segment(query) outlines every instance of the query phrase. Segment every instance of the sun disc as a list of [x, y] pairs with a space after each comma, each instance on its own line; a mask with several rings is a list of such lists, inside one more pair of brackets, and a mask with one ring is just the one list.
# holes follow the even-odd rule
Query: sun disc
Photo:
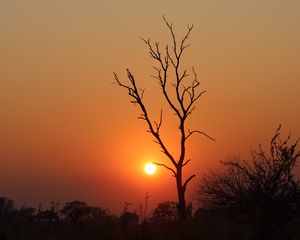
[[151, 175], [155, 173], [156, 171], [156, 165], [152, 163], [149, 163], [145, 165], [144, 170], [146, 174]]

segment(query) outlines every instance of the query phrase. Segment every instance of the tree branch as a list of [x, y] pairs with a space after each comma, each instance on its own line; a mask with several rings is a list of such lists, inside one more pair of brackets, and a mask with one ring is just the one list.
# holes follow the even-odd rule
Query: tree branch
[[[144, 104], [142, 100], [142, 96], [140, 93], [139, 89], [137, 88], [134, 76], [131, 73], [129, 69], [127, 69], [127, 76], [131, 84], [131, 86], [122, 83], [119, 79], [116, 73], [114, 73], [115, 79], [118, 85], [128, 90], [128, 94], [134, 99], [131, 103], [138, 104], [142, 112], [141, 116], [137, 118], [147, 121], [148, 127], [149, 127], [148, 132], [149, 132], [155, 137], [156, 141], [155, 141], [161, 148], [163, 152], [170, 160], [174, 166], [178, 166], [174, 158], [169, 151], [165, 145], [159, 133], [160, 128], [162, 123], [162, 114], [160, 121], [157, 125], [156, 131], [153, 126], [153, 125], [150, 120], [148, 113]], [[142, 93], [143, 95], [143, 90]]]
[[161, 109], [160, 115], [160, 119], [158, 123], [156, 122], [154, 122], [156, 126], [156, 132], [159, 133], [162, 123], [162, 118], [163, 118], [162, 114], [162, 110]]
[[187, 161], [183, 163], [182, 167], [183, 167], [188, 164], [191, 160], [192, 159], [188, 159]]
[[187, 185], [192, 179], [193, 178], [197, 175], [194, 174], [188, 178], [185, 182], [183, 186], [184, 190], [185, 190]]
[[171, 168], [167, 166], [166, 165], [161, 163], [153, 162], [153, 164], [160, 166], [162, 166], [169, 170], [170, 171], [174, 174], [173, 176], [175, 177], [176, 176], [176, 172]]
[[198, 133], [205, 136], [206, 137], [214, 141], [215, 141], [217, 140], [211, 137], [207, 134], [204, 132], [196, 130], [190, 131], [189, 129], [189, 133], [187, 135], [185, 139], [187, 140], [192, 134], [197, 133]]

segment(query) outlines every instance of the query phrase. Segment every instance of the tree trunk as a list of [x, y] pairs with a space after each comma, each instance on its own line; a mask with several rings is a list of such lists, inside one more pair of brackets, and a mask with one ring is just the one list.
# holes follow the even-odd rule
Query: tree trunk
[[178, 209], [179, 219], [182, 220], [186, 220], [187, 218], [186, 204], [185, 199], [185, 189], [183, 185], [182, 184], [182, 168], [178, 168], [177, 171], [176, 180], [177, 184], [178, 202]]

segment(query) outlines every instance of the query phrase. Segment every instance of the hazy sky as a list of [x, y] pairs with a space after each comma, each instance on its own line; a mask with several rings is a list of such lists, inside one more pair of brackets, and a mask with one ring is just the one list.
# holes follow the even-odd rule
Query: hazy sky
[[[216, 138], [216, 142], [194, 135], [187, 153], [193, 160], [187, 169], [187, 173], [196, 173], [198, 177], [193, 180], [195, 184], [204, 172], [218, 165], [218, 161], [234, 154], [245, 156], [261, 142], [265, 147], [280, 122], [283, 126], [283, 135], [292, 132], [293, 137], [300, 137], [300, 66], [300, 2], [296, 0], [220, 0], [152, 1], [130, 0], [126, 1], [116, 0], [50, 0], [0, 0], [0, 195], [13, 198], [17, 203], [37, 206], [39, 202], [47, 203], [53, 200], [63, 202], [76, 199], [86, 201], [90, 204], [109, 208], [116, 213], [121, 211], [124, 201], [132, 202], [132, 209], [138, 209], [146, 193], [150, 194], [150, 205], [154, 206], [159, 201], [176, 199], [175, 182], [166, 170], [160, 169], [155, 176], [146, 176], [142, 169], [145, 162], [165, 160], [149, 134], [145, 123], [137, 119], [139, 112], [130, 102], [126, 93], [113, 84], [113, 70], [125, 81], [127, 66], [131, 69], [141, 87], [146, 87], [145, 100], [155, 118], [161, 109], [169, 110], [159, 96], [159, 88], [151, 77], [153, 61], [149, 58], [147, 49], [139, 37], [148, 37], [163, 44], [167, 44], [170, 38], [161, 17], [163, 13], [173, 23], [177, 34], [182, 37], [188, 23], [193, 23], [195, 27], [190, 38], [191, 46], [187, 51], [184, 59], [187, 70], [194, 66], [202, 85], [208, 92], [199, 102], [190, 122], [191, 129], [203, 130]], [[171, 116], [165, 120], [163, 134], [171, 148], [177, 149], [177, 121]], [[193, 191], [192, 184], [187, 194], [189, 199]]]

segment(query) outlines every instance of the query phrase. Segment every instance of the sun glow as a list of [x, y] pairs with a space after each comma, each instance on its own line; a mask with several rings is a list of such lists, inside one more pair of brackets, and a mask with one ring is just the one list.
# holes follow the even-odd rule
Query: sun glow
[[147, 163], [144, 168], [145, 173], [149, 175], [151, 175], [155, 173], [156, 171], [156, 165], [152, 163]]

